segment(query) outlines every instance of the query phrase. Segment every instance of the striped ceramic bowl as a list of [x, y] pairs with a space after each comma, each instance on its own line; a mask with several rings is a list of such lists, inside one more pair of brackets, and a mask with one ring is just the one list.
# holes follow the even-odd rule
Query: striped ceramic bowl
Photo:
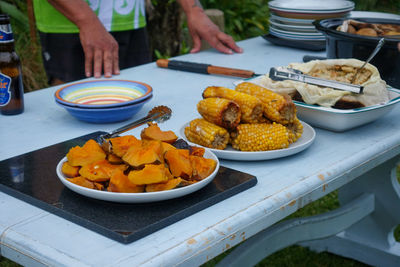
[[152, 96], [152, 88], [147, 84], [141, 82], [126, 80], [104, 79], [100, 80], [95, 80], [73, 83], [67, 85], [62, 87], [55, 92], [55, 98], [56, 102], [72, 107], [83, 108], [112, 108], [135, 104], [140, 102]]

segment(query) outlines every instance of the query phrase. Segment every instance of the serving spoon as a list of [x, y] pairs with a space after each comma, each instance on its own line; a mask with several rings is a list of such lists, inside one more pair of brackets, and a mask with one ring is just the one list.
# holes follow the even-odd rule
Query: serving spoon
[[97, 141], [101, 146], [103, 150], [109, 153], [112, 153], [112, 144], [109, 139], [117, 136], [117, 135], [132, 129], [149, 122], [155, 122], [159, 123], [163, 122], [167, 120], [171, 117], [172, 112], [170, 108], [166, 106], [161, 105], [155, 107], [149, 111], [147, 116], [128, 124], [113, 131], [102, 135], [98, 136]]
[[351, 81], [351, 83], [355, 83], [353, 82], [355, 81], [357, 76], [360, 72], [365, 66], [365, 65], [369, 63], [380, 50], [382, 47], [385, 41], [385, 39], [383, 38], [381, 38], [378, 43], [377, 45], [369, 57], [363, 64], [356, 72]]

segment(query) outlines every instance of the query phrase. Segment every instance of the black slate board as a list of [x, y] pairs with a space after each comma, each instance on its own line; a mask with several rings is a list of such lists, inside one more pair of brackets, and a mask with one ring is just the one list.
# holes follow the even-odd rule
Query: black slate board
[[306, 41], [300, 40], [282, 39], [270, 34], [266, 34], [262, 36], [265, 40], [266, 40], [276, 45], [286, 46], [303, 50], [317, 51], [321, 51], [326, 50], [326, 41]]
[[15, 157], [0, 162], [0, 190], [8, 194], [73, 222], [121, 243], [130, 243], [221, 201], [247, 189], [255, 185], [258, 181], [254, 176], [221, 166], [217, 175], [213, 181], [201, 190], [180, 198], [151, 203], [137, 204], [122, 204], [92, 199], [78, 194], [65, 187], [59, 180], [56, 173], [56, 167], [58, 163], [66, 154], [71, 147], [84, 144], [87, 140], [96, 138], [101, 132], [96, 132]]

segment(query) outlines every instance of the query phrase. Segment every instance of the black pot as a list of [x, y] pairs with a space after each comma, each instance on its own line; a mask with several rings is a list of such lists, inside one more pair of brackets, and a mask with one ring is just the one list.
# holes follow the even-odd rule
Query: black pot
[[[316, 20], [313, 23], [316, 29], [325, 34], [327, 40], [326, 45], [327, 58], [333, 59], [340, 58], [353, 58], [365, 61], [372, 52], [382, 37], [372, 37], [353, 34], [337, 31], [336, 28], [343, 23], [346, 18], [335, 18], [331, 19]], [[400, 39], [388, 38], [385, 35], [385, 44], [370, 63], [378, 68], [382, 78], [389, 85], [396, 88], [400, 88], [400, 53], [397, 47], [397, 43], [399, 43]], [[373, 18], [351, 18], [355, 20], [369, 23], [392, 24], [400, 24], [400, 20]]]

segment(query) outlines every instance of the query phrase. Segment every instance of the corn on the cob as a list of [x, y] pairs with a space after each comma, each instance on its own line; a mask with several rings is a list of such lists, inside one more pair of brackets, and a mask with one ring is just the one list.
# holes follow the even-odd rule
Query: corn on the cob
[[197, 109], [200, 114], [205, 119], [210, 122], [227, 129], [234, 129], [239, 124], [241, 115], [239, 105], [232, 101], [227, 99], [221, 98], [215, 98], [206, 98], [198, 102]]
[[298, 118], [296, 117], [293, 123], [286, 125], [287, 128], [289, 133], [289, 142], [292, 143], [296, 142], [301, 136], [303, 132], [303, 126]]
[[261, 100], [263, 104], [263, 112], [264, 116], [273, 121], [283, 124], [287, 124], [293, 122], [296, 115], [296, 108], [289, 95], [282, 95], [274, 92], [256, 84], [248, 82], [242, 82], [236, 86], [235, 91], [242, 92], [254, 96]]
[[189, 141], [206, 147], [220, 149], [225, 149], [229, 141], [229, 134], [227, 130], [221, 127], [209, 122], [202, 118], [198, 118], [191, 121], [184, 131], [186, 136]]
[[241, 124], [237, 127], [235, 132], [232, 132], [231, 137], [231, 143], [233, 148], [243, 151], [263, 151], [279, 149], [287, 148], [289, 146], [288, 131], [286, 127], [280, 124], [274, 122], [271, 124], [266, 123], [252, 124]]
[[248, 123], [256, 123], [261, 121], [263, 109], [261, 101], [255, 97], [244, 93], [238, 92], [234, 90], [225, 87], [211, 86], [205, 89], [203, 93], [203, 98], [218, 97], [227, 99], [231, 100], [235, 102], [240, 106], [241, 114], [241, 122]]

